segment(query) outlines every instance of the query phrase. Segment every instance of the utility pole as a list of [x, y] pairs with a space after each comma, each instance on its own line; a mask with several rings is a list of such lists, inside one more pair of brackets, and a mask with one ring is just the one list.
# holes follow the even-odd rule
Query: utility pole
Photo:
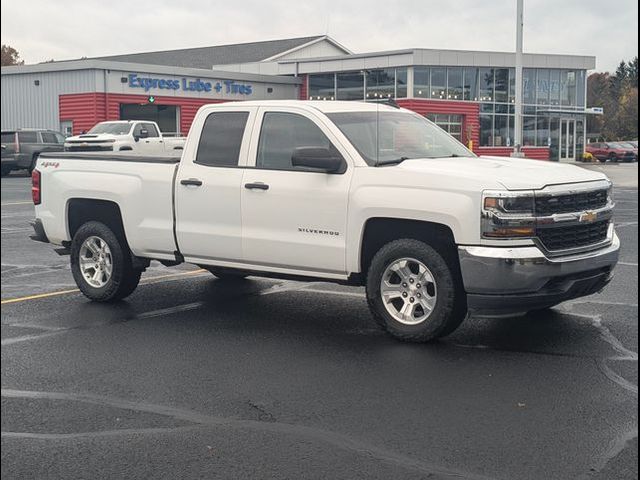
[[523, 157], [521, 150], [522, 144], [523, 118], [522, 113], [523, 91], [523, 39], [524, 9], [523, 0], [517, 0], [516, 41], [515, 70], [515, 100], [514, 145], [514, 151], [511, 156], [518, 157]]

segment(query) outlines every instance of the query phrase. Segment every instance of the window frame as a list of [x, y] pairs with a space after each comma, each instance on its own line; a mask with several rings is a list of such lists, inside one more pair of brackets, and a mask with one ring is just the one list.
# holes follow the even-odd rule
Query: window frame
[[[254, 123], [253, 131], [247, 155], [247, 163], [243, 166], [248, 170], [265, 171], [272, 172], [314, 174], [327, 175], [342, 175], [349, 172], [353, 166], [353, 156], [355, 149], [348, 141], [334, 124], [328, 119], [305, 110], [292, 107], [259, 107]], [[265, 117], [269, 113], [278, 113], [299, 115], [309, 120], [317, 126], [343, 158], [345, 167], [339, 172], [328, 174], [328, 173], [311, 170], [299, 169], [282, 169], [258, 167], [257, 162], [258, 150], [262, 133], [262, 129]], [[366, 162], [362, 159], [362, 163], [366, 166]]]
[[[213, 109], [208, 112], [199, 128], [199, 134], [193, 155], [192, 163], [200, 167], [207, 168], [244, 168], [244, 162], [243, 153], [246, 152], [245, 147], [247, 140], [247, 135], [250, 135], [253, 127], [254, 118], [252, 118], [252, 112], [247, 109], [236, 109], [223, 110]], [[240, 142], [240, 147], [238, 150], [238, 162], [234, 165], [220, 165], [203, 163], [198, 161], [198, 155], [200, 148], [205, 126], [208, 119], [213, 115], [226, 114], [230, 113], [239, 113], [247, 115], [242, 136]]]

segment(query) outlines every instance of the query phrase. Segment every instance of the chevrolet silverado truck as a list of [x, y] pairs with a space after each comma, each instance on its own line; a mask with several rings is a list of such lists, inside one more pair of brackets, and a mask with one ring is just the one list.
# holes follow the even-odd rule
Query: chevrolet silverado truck
[[64, 150], [70, 152], [123, 152], [128, 155], [159, 155], [180, 156], [186, 139], [182, 137], [168, 137], [161, 132], [157, 123], [149, 121], [125, 121], [110, 121], [98, 123], [88, 133], [66, 138], [64, 145]]
[[406, 341], [429, 341], [453, 332], [470, 313], [498, 316], [548, 308], [567, 300], [600, 292], [611, 279], [621, 246], [612, 223], [614, 205], [612, 186], [605, 176], [575, 166], [509, 158], [479, 158], [430, 121], [410, 111], [385, 105], [349, 102], [262, 101], [202, 106], [194, 121], [181, 158], [61, 153], [41, 155], [33, 175], [33, 197], [36, 215], [33, 239], [60, 245], [62, 253], [70, 253], [71, 267], [78, 288], [92, 301], [107, 302], [131, 295], [151, 259], [169, 266], [185, 262], [201, 266], [225, 282], [249, 275], [317, 280], [364, 286], [373, 318], [392, 335]]

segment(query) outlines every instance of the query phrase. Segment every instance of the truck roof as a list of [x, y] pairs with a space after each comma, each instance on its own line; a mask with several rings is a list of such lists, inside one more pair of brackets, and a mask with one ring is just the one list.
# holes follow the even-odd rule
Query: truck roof
[[[393, 111], [397, 112], [398, 108], [384, 103], [376, 102], [352, 101], [334, 101], [300, 100], [257, 100], [255, 101], [246, 101], [235, 103], [234, 101], [234, 106], [280, 107], [294, 107], [320, 111], [324, 113], [347, 112], [386, 111]], [[224, 108], [229, 106], [229, 103], [225, 103], [209, 104], [208, 107]]]

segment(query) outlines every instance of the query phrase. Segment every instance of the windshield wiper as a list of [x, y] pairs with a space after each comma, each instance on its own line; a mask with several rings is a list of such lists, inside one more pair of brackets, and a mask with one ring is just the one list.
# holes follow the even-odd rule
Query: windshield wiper
[[410, 157], [400, 157], [400, 158], [385, 160], [378, 161], [375, 166], [377, 167], [380, 166], [396, 165], [401, 163], [406, 160], [410, 160]]

